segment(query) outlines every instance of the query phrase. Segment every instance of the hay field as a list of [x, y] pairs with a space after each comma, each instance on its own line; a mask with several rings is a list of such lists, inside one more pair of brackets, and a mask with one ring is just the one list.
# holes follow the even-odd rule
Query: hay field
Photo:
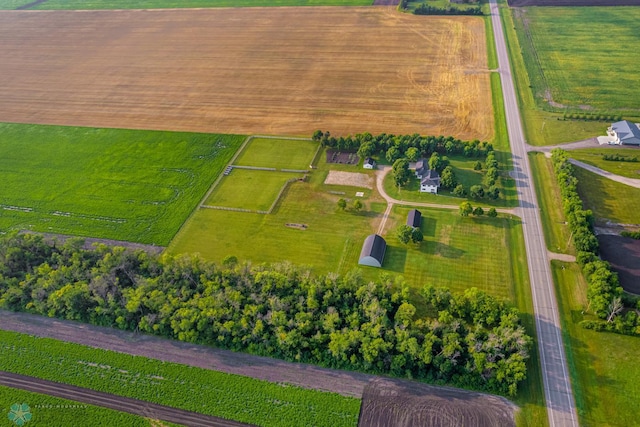
[[3, 121], [127, 128], [161, 129], [243, 134], [259, 133], [309, 136], [315, 129], [329, 129], [335, 135], [360, 132], [442, 134], [468, 139], [490, 139], [493, 135], [493, 118], [483, 19], [472, 17], [424, 17], [401, 14], [388, 8], [355, 8], [310, 7], [191, 10], [105, 11], [0, 11], [0, 115]]

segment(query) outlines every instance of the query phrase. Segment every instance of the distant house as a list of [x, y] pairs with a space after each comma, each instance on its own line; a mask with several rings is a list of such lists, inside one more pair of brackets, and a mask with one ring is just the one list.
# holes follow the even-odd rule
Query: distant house
[[372, 158], [368, 157], [364, 160], [363, 168], [368, 169], [374, 169], [376, 165], [375, 161]]
[[420, 179], [420, 192], [427, 192], [436, 194], [440, 185], [440, 177], [438, 173], [434, 170], [429, 169], [428, 160], [426, 159], [421, 159], [416, 162], [415, 169], [416, 178]]
[[413, 209], [409, 211], [406, 224], [411, 227], [416, 228], [420, 228], [421, 220], [421, 212], [415, 209]]
[[383, 262], [386, 249], [386, 241], [380, 236], [376, 234], [370, 234], [365, 240], [360, 255], [359, 264], [374, 267], [381, 267]]
[[640, 128], [638, 125], [626, 120], [624, 120], [612, 124], [608, 129], [608, 134], [612, 144], [629, 145], [633, 145], [640, 146]]

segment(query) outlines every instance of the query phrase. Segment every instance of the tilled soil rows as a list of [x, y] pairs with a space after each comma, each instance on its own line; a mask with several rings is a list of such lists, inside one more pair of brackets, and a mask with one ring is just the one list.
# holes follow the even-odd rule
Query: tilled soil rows
[[602, 234], [597, 236], [599, 244], [599, 251], [602, 258], [610, 263], [614, 271], [618, 273], [620, 284], [625, 291], [635, 294], [640, 295], [640, 240], [636, 240], [631, 238], [607, 234]]
[[309, 135], [318, 129], [329, 130], [335, 135], [365, 132], [377, 133], [451, 135], [465, 139], [490, 139], [493, 134], [493, 117], [483, 21], [476, 17], [420, 17], [397, 12], [393, 8], [283, 7], [279, 8], [232, 8], [194, 10], [0, 11], [0, 115], [1, 121], [85, 126], [251, 134]]
[[443, 387], [436, 387], [419, 383], [380, 378], [370, 382], [365, 389], [360, 414], [359, 427], [383, 427], [387, 426], [402, 427], [422, 426], [441, 427], [463, 426], [468, 427], [486, 427], [493, 426], [500, 427], [515, 426], [514, 415], [516, 407], [505, 398]]

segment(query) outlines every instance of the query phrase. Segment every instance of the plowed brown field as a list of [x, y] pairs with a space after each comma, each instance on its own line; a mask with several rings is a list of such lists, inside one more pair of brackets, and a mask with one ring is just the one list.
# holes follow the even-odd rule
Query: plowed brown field
[[486, 68], [486, 48], [483, 19], [472, 17], [420, 17], [399, 13], [389, 8], [318, 8], [308, 7], [183, 10], [114, 11], [6, 11], [0, 13], [0, 121], [108, 127], [200, 131], [226, 133], [309, 134], [318, 129], [331, 130], [332, 134], [368, 132], [443, 134], [468, 139], [490, 139], [494, 133], [489, 78]]

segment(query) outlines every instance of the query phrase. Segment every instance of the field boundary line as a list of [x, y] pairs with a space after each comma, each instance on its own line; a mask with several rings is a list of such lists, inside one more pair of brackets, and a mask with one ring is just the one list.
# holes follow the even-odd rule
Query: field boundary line
[[277, 205], [283, 194], [286, 189], [294, 182], [298, 180], [298, 178], [294, 178], [287, 180], [283, 186], [281, 188], [277, 196], [267, 212], [267, 214], [271, 214]]

